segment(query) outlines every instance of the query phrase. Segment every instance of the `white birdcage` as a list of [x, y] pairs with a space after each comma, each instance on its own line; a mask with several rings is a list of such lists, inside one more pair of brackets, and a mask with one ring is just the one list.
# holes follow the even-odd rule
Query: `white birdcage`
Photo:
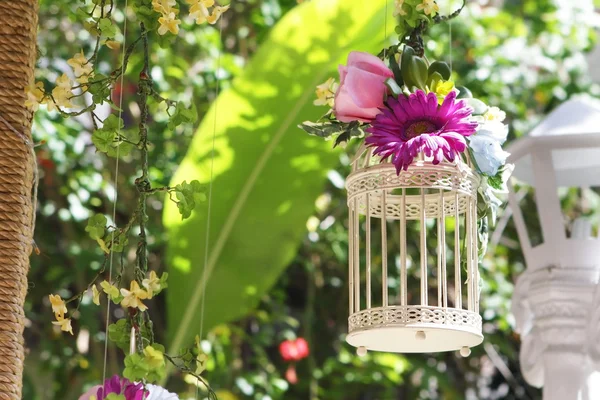
[[[479, 312], [477, 221], [477, 196], [478, 178], [465, 161], [443, 162], [437, 165], [421, 156], [399, 175], [391, 163], [381, 163], [378, 157], [372, 155], [372, 150], [363, 147], [353, 162], [352, 171], [346, 182], [349, 212], [349, 326], [348, 343], [358, 348], [358, 354], [364, 354], [367, 350], [406, 353], [436, 352], [458, 350], [465, 356], [470, 353], [470, 348], [482, 343], [482, 322]], [[419, 232], [418, 237], [408, 237], [411, 227]]]

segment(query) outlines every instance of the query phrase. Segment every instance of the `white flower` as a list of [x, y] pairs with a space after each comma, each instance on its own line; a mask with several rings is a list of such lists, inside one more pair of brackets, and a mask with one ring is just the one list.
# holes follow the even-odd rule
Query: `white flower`
[[499, 168], [505, 164], [509, 154], [502, 149], [501, 143], [492, 137], [485, 135], [476, 134], [470, 137], [469, 144], [474, 153], [475, 161], [481, 172], [490, 176], [495, 176], [498, 172]]
[[165, 389], [159, 386], [154, 385], [150, 384], [146, 384], [146, 388], [148, 392], [148, 397], [146, 397], [146, 400], [179, 400], [179, 397], [175, 394], [169, 392]]
[[497, 120], [491, 120], [480, 124], [478, 128], [477, 133], [469, 138], [469, 145], [472, 150], [476, 162], [481, 172], [490, 176], [495, 176], [500, 168], [505, 164], [509, 154], [502, 149], [502, 145], [506, 140], [508, 133], [508, 126], [503, 124]]
[[494, 121], [503, 122], [506, 117], [506, 113], [497, 107], [490, 107], [486, 113], [484, 115], [484, 119], [487, 121]]

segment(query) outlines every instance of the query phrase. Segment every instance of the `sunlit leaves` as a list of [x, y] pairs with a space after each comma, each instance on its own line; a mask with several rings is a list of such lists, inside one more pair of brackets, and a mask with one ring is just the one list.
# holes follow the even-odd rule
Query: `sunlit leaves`
[[95, 240], [100, 239], [104, 236], [105, 231], [107, 222], [107, 218], [102, 214], [96, 214], [88, 220], [88, 223], [85, 229], [88, 233], [91, 238]]
[[115, 323], [111, 324], [108, 328], [109, 339], [119, 348], [125, 352], [129, 351], [131, 327], [127, 319], [120, 319]]
[[197, 109], [194, 104], [188, 109], [183, 102], [178, 102], [175, 108], [174, 112], [171, 116], [168, 123], [168, 129], [172, 130], [182, 124], [192, 124], [196, 122], [198, 117]]
[[102, 128], [95, 130], [92, 136], [92, 141], [99, 152], [103, 152], [112, 157], [125, 156], [129, 154], [135, 146], [139, 140], [139, 134], [135, 131], [120, 131], [123, 127], [123, 120], [119, 118], [116, 115], [112, 114], [104, 121]]
[[132, 381], [145, 381], [151, 383], [159, 381], [166, 376], [166, 366], [164, 356], [164, 347], [156, 343], [150, 346], [146, 346], [142, 354], [136, 353], [129, 355], [125, 358], [125, 370], [122, 372], [124, 377]]
[[112, 38], [116, 36], [117, 30], [116, 26], [113, 23], [109, 18], [101, 18], [98, 22], [98, 27], [102, 34], [103, 35], [109, 38]]
[[174, 190], [178, 209], [183, 219], [189, 218], [197, 204], [205, 199], [204, 189], [198, 180], [194, 180], [189, 183], [186, 181], [176, 186]]

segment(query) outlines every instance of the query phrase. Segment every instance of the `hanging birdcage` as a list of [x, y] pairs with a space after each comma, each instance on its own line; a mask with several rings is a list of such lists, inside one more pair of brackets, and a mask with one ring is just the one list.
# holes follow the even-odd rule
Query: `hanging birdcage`
[[406, 353], [436, 352], [458, 350], [465, 356], [470, 353], [470, 348], [482, 343], [482, 322], [479, 311], [477, 224], [477, 191], [479, 179], [472, 171], [469, 161], [442, 162], [436, 165], [421, 154], [406, 170], [397, 174], [395, 166], [390, 163], [380, 163], [380, 159], [372, 154], [372, 150], [363, 147], [353, 162], [352, 172], [347, 179], [349, 218], [349, 305], [350, 309], [348, 343], [358, 348], [359, 355], [367, 350]]

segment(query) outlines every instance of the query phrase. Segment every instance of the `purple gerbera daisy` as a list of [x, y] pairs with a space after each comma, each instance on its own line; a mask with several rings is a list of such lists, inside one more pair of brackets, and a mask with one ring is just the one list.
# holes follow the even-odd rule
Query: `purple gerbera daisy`
[[455, 160], [458, 153], [465, 151], [467, 145], [465, 137], [474, 134], [478, 125], [477, 122], [468, 120], [473, 110], [462, 101], [456, 101], [457, 91], [450, 92], [445, 98], [442, 104], [438, 106], [438, 99], [435, 93], [426, 94], [421, 89], [407, 97], [401, 95], [398, 99], [392, 98], [388, 99], [387, 105], [371, 124], [367, 131], [371, 134], [365, 139], [368, 146], [376, 148], [373, 153], [385, 159], [391, 156], [391, 161], [396, 167], [397, 173], [407, 169], [419, 152], [433, 158], [433, 164], [439, 164], [445, 158], [451, 162]]
[[124, 395], [126, 400], [143, 400], [147, 397], [148, 393], [144, 388], [142, 383], [135, 384], [124, 378], [121, 378], [116, 375], [106, 380], [103, 385], [98, 385], [93, 387], [80, 397], [79, 400], [89, 400], [93, 398], [95, 400], [103, 400], [110, 394]]

